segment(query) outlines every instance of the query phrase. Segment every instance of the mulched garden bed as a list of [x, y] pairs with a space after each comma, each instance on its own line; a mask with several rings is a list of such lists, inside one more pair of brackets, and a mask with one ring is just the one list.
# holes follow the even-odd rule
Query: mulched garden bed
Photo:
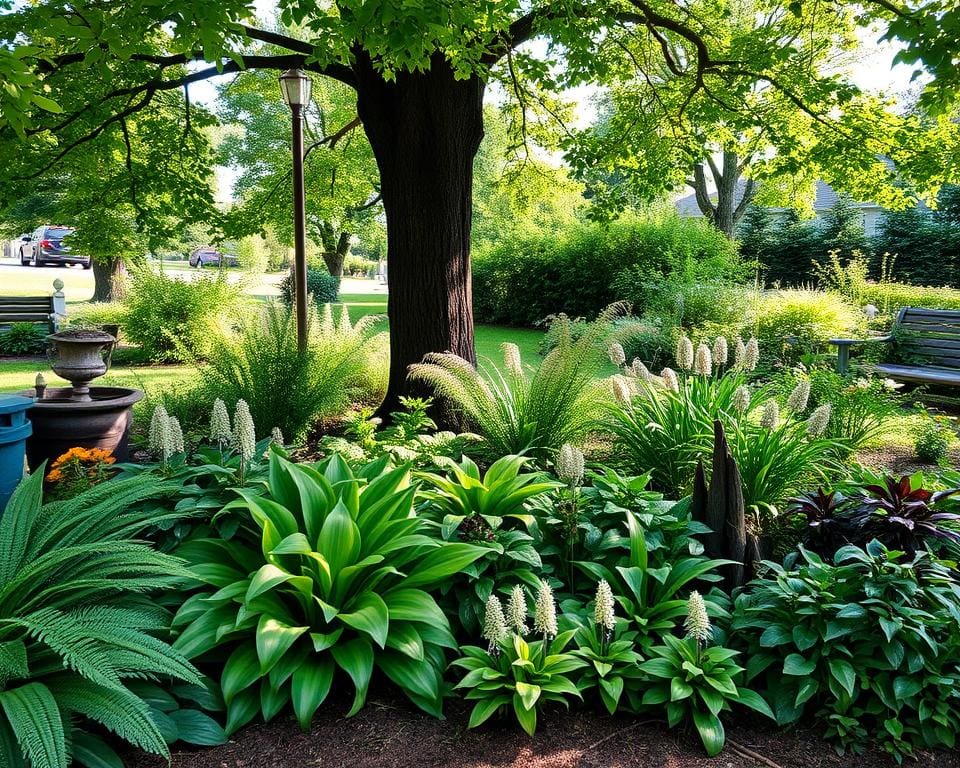
[[[471, 731], [466, 728], [470, 707], [462, 701], [449, 701], [447, 721], [439, 721], [413, 710], [404, 701], [372, 700], [354, 719], [343, 718], [346, 707], [326, 705], [318, 714], [309, 733], [303, 733], [292, 718], [281, 718], [271, 723], [242, 729], [227, 745], [196, 751], [174, 751], [170, 768], [405, 768], [409, 767], [480, 768], [875, 768], [897, 765], [880, 751], [840, 757], [817, 731], [783, 732], [744, 723], [729, 727], [727, 747], [717, 758], [706, 757], [695, 734], [680, 730], [668, 731], [663, 723], [649, 720], [558, 711], [542, 718], [536, 736], [531, 739], [510, 722], [502, 721]], [[960, 768], [960, 754], [940, 752], [919, 754], [915, 767]], [[164, 760], [133, 755], [124, 762], [130, 768], [163, 768]]]

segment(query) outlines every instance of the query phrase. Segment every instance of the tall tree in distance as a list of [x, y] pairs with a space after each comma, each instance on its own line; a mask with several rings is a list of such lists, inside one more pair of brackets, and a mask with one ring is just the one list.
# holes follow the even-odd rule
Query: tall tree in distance
[[[312, 89], [311, 103], [305, 111], [305, 178], [308, 238], [317, 246], [330, 274], [340, 278], [354, 236], [363, 236], [372, 227], [378, 227], [377, 214], [381, 212], [378, 171], [373, 153], [358, 120], [355, 91], [335, 81], [320, 77]], [[268, 223], [285, 242], [292, 243], [291, 122], [289, 109], [280, 97], [275, 73], [263, 70], [250, 72], [219, 88], [220, 116], [226, 127], [219, 149], [222, 164], [237, 167], [239, 174], [233, 188], [239, 200], [228, 218], [228, 233], [235, 235], [259, 231]]]
[[[722, 159], [719, 165], [712, 154], [708, 154], [704, 161], [695, 163], [692, 177], [686, 181], [693, 188], [698, 207], [707, 220], [728, 237], [733, 238], [737, 227], [747, 210], [756, 193], [756, 180], [748, 177], [741, 186], [740, 182], [746, 163], [733, 149], [724, 149], [721, 154]], [[706, 174], [706, 167], [709, 167], [713, 186], [716, 190], [715, 201], [711, 195], [711, 187]]]
[[[671, 139], [689, 147], [691, 132], [684, 116], [691, 105], [716, 93], [734, 126], [766, 122], [751, 102], [758, 85], [800, 105], [819, 126], [817, 146], [806, 147], [788, 122], [768, 135], [778, 154], [800, 167], [814, 150], [844, 153], [849, 172], [891, 199], [909, 198], [875, 157], [889, 148], [903, 177], [930, 195], [945, 180], [923, 131], [938, 131], [937, 153], [956, 152], [956, 128], [937, 122], [931, 129], [890, 113], [843, 79], [809, 71], [802, 47], [786, 45], [764, 27], [734, 38], [723, 32], [728, 3], [711, 0], [602, 0], [586, 3], [421, 0], [416, 3], [386, 3], [379, 0], [279, 0], [282, 24], [301, 31], [289, 34], [258, 28], [251, 0], [129, 0], [123, 2], [37, 0], [0, 17], [0, 34], [33, 78], [16, 87], [45, 99], [0, 103], [5, 112], [0, 137], [6, 157], [15, 157], [14, 141], [24, 159], [6, 170], [7, 176], [40, 175], [78, 147], [147, 107], [157, 95], [218, 74], [299, 67], [342, 83], [357, 92], [357, 114], [377, 161], [387, 230], [391, 364], [384, 411], [392, 410], [407, 387], [407, 367], [429, 352], [448, 350], [475, 361], [470, 266], [473, 161], [483, 135], [483, 96], [489, 82], [535, 83], [542, 92], [554, 93], [589, 82], [615, 87], [645, 75], [658, 79], [665, 67], [673, 75], [672, 138], [654, 111], [638, 110], [634, 118], [662, 140], [632, 155], [652, 195], [666, 187], [679, 164], [663, 146]], [[878, 21], [905, 46], [905, 56], [936, 76], [924, 96], [932, 106], [956, 102], [960, 75], [948, 63], [957, 47], [960, 10], [953, 0], [919, 0], [906, 9], [888, 1], [834, 2], [756, 0], [755, 12], [795, 15], [800, 36], [814, 29], [839, 41]], [[596, 144], [572, 134], [567, 155], [582, 166], [597, 161]], [[0, 76], [7, 77], [9, 59], [0, 58]], [[690, 172], [688, 153], [681, 167]], [[527, 47], [536, 38], [548, 43]]]

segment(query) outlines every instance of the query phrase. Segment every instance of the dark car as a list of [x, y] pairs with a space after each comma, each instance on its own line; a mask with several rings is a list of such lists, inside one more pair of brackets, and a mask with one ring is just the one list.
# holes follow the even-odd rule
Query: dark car
[[34, 266], [41, 267], [49, 264], [64, 265], [79, 265], [86, 269], [90, 269], [91, 265], [90, 257], [74, 252], [68, 237], [73, 234], [75, 229], [70, 227], [46, 225], [36, 229], [29, 237], [24, 236], [20, 249], [20, 263], [25, 266], [32, 262]]
[[212, 247], [203, 247], [197, 249], [192, 252], [189, 258], [189, 266], [201, 268], [205, 266], [220, 266], [222, 260], [227, 267], [233, 267], [239, 265], [236, 257], [228, 254], [224, 254]]

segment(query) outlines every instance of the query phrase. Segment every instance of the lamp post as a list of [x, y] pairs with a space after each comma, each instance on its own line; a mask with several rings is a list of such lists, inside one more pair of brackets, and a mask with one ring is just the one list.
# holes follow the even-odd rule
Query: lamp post
[[310, 99], [311, 81], [304, 71], [297, 69], [290, 69], [279, 76], [279, 84], [285, 101], [291, 109], [292, 117], [293, 187], [295, 252], [294, 271], [295, 299], [298, 346], [301, 352], [307, 348], [307, 286], [305, 196], [303, 162], [304, 157], [303, 146], [302, 113]]

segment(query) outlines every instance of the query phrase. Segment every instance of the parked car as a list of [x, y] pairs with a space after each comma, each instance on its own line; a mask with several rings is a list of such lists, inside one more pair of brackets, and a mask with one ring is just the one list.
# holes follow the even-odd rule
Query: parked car
[[212, 247], [203, 247], [197, 249], [192, 252], [189, 258], [189, 266], [194, 267], [201, 268], [205, 266], [220, 266], [222, 260], [227, 267], [234, 267], [238, 265], [238, 261], [235, 256], [221, 253], [216, 249]]
[[74, 228], [55, 225], [45, 225], [37, 228], [30, 236], [25, 235], [21, 238], [22, 242], [20, 249], [20, 265], [27, 266], [32, 262], [35, 267], [41, 267], [50, 264], [65, 265], [79, 265], [86, 269], [91, 269], [91, 260], [89, 256], [81, 255], [74, 252], [68, 238], [75, 230]]

